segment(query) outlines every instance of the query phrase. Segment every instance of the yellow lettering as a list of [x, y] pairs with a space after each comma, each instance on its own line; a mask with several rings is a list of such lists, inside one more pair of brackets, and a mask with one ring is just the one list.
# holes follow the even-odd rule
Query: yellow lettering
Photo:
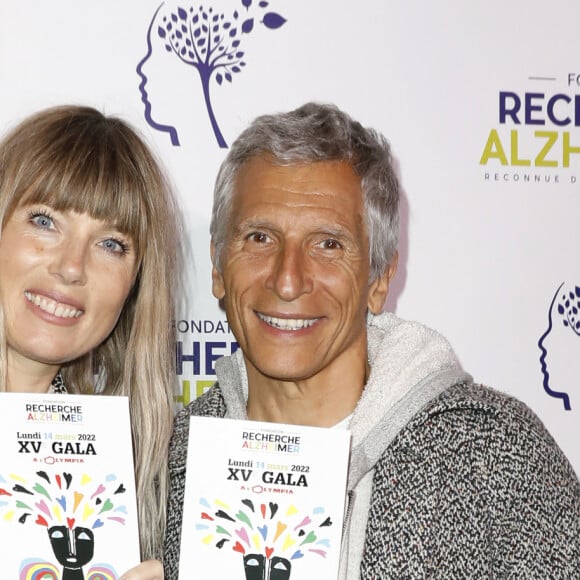
[[214, 380], [197, 380], [196, 383], [196, 397], [199, 397], [205, 393], [215, 382]]
[[531, 161], [528, 159], [518, 159], [518, 133], [515, 129], [510, 132], [511, 158], [511, 165], [516, 166], [527, 166], [531, 165]]
[[174, 402], [180, 403], [185, 407], [190, 401], [191, 403], [190, 383], [189, 379], [182, 381], [182, 395], [174, 395]]
[[493, 129], [490, 132], [487, 142], [480, 160], [480, 165], [486, 165], [490, 159], [495, 158], [499, 159], [501, 165], [507, 165], [508, 161], [499, 136], [497, 130]]
[[558, 137], [558, 133], [551, 131], [536, 131], [535, 134], [536, 137], [544, 138], [548, 139], [540, 151], [536, 156], [534, 166], [551, 167], [558, 167], [558, 160], [546, 160], [546, 156], [551, 150], [553, 146], [557, 141]]
[[563, 132], [563, 167], [570, 167], [570, 153], [580, 153], [580, 147], [574, 147], [570, 145], [570, 132]]

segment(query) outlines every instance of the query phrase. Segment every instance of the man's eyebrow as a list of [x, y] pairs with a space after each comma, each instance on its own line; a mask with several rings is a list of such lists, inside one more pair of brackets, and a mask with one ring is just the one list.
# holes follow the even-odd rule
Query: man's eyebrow
[[314, 233], [325, 235], [329, 235], [335, 237], [352, 237], [351, 233], [348, 229], [336, 224], [330, 225], [321, 224], [320, 226], [314, 229]]
[[267, 220], [248, 218], [236, 224], [233, 229], [234, 233], [237, 233], [251, 229], [259, 229], [261, 228], [274, 229], [275, 225], [271, 222]]
[[313, 233], [319, 235], [325, 235], [338, 238], [350, 240], [354, 239], [355, 233], [351, 229], [335, 222], [331, 224], [327, 223], [320, 223], [313, 229]]
[[[317, 236], [324, 236], [338, 239], [343, 241], [352, 242], [356, 237], [354, 233], [347, 228], [335, 223], [331, 224], [325, 223], [321, 223], [312, 228], [310, 234]], [[279, 230], [279, 226], [267, 220], [255, 219], [249, 218], [235, 225], [232, 231], [232, 236], [236, 237], [253, 230], [267, 230], [275, 232]]]

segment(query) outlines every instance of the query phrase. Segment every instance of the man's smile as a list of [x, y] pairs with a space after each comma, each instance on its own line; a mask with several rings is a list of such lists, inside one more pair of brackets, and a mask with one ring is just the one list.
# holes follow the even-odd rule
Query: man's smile
[[256, 311], [257, 316], [268, 325], [281, 330], [294, 331], [301, 330], [313, 326], [320, 318], [305, 319], [299, 318], [278, 318], [266, 315]]

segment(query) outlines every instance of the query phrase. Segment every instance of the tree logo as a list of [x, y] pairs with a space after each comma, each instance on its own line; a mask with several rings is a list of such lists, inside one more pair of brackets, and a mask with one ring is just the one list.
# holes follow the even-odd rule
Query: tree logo
[[227, 14], [209, 5], [179, 6], [169, 10], [163, 2], [157, 9], [150, 23], [147, 35], [147, 53], [137, 66], [137, 72], [141, 80], [139, 87], [145, 108], [144, 115], [147, 122], [152, 128], [168, 134], [174, 147], [181, 145], [175, 126], [158, 123], [154, 118], [152, 98], [148, 89], [149, 77], [143, 68], [156, 50], [163, 50], [179, 63], [198, 73], [208, 117], [218, 146], [224, 149], [228, 146], [219, 125], [212, 101], [212, 85], [217, 87], [233, 82], [234, 77], [242, 72], [246, 66], [246, 57], [243, 45], [244, 38], [262, 28], [277, 30], [285, 24], [286, 20], [282, 15], [271, 10], [267, 0], [239, 0], [240, 7]]

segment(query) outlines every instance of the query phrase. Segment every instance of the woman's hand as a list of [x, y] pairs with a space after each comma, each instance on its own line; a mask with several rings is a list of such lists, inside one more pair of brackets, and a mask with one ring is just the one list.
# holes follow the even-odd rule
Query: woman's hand
[[151, 560], [142, 563], [128, 571], [121, 576], [120, 580], [164, 580], [163, 565], [157, 560]]

